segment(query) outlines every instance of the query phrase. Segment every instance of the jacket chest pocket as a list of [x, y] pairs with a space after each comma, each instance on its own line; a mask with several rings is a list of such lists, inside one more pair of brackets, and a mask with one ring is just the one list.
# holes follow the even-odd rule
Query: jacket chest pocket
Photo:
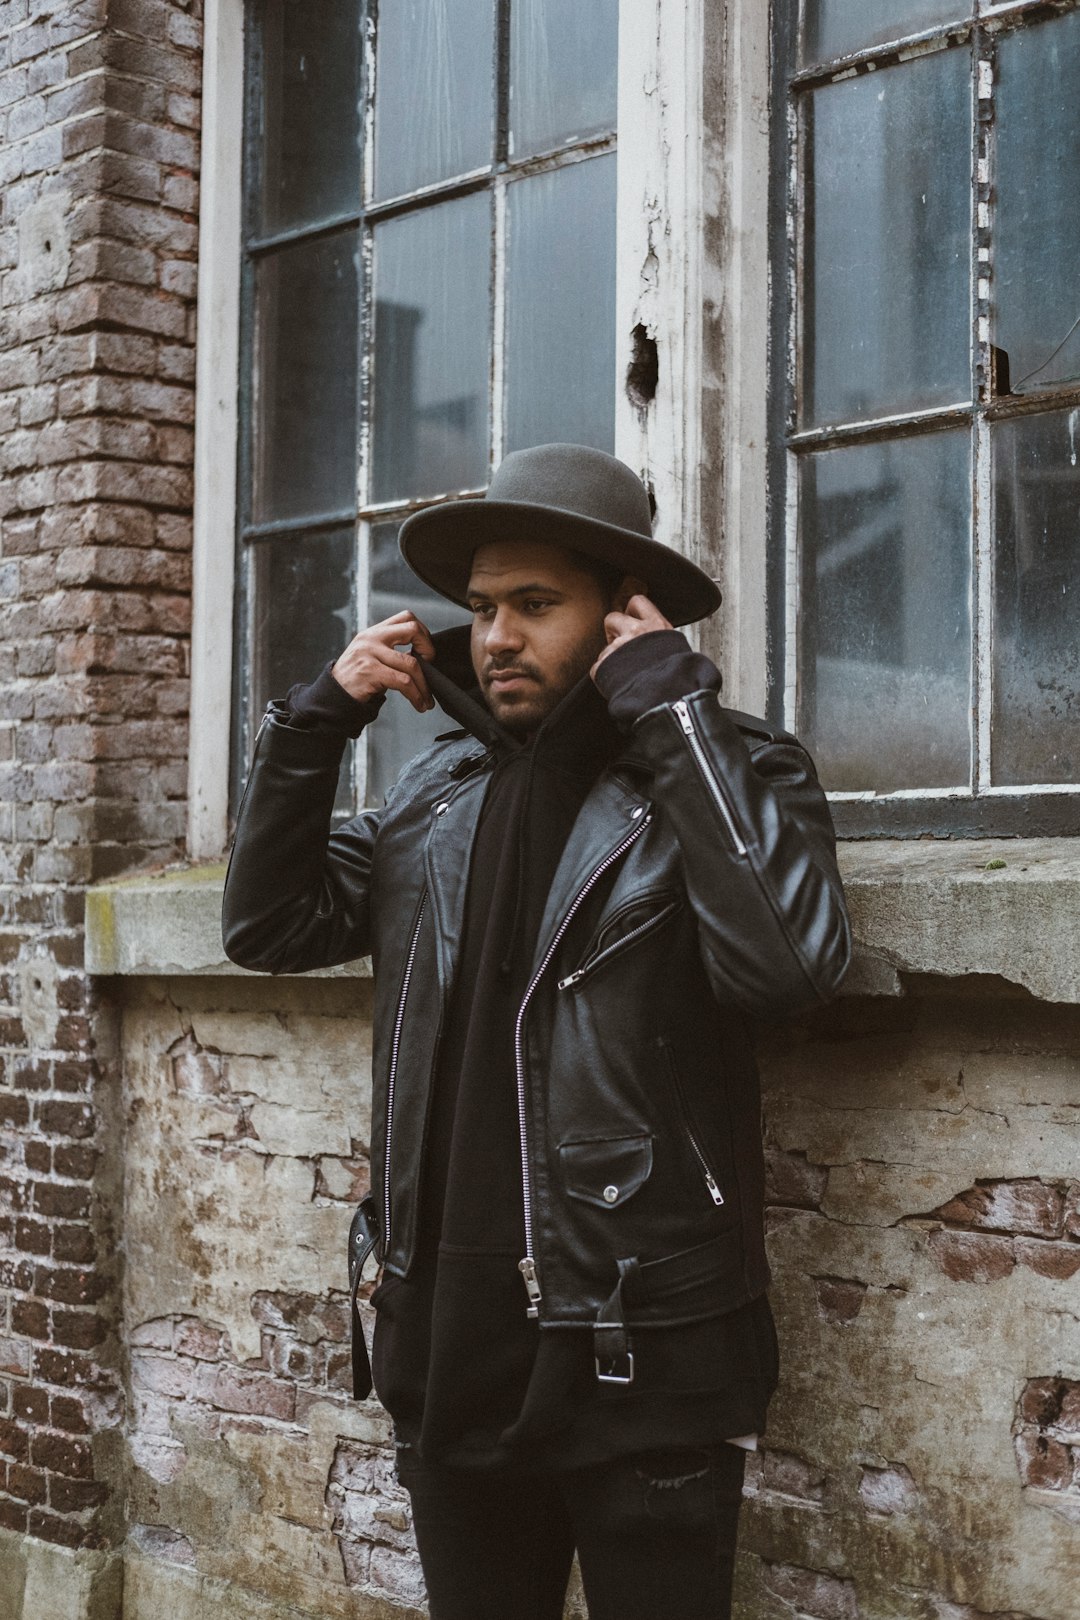
[[603, 919], [578, 966], [557, 983], [560, 990], [573, 989], [626, 950], [663, 926], [679, 910], [680, 901], [672, 892], [667, 890], [633, 898]]
[[653, 1139], [649, 1133], [625, 1137], [569, 1141], [561, 1144], [558, 1149], [564, 1187], [569, 1195], [602, 1209], [616, 1209], [628, 1201], [644, 1184], [651, 1174], [653, 1161]]

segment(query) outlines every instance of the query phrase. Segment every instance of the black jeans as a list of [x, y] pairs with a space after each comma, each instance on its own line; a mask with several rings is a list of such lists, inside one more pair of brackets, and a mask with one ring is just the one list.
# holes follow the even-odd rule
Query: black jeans
[[726, 1443], [706, 1450], [640, 1454], [593, 1467], [539, 1474], [475, 1473], [402, 1462], [398, 1475], [411, 1495], [415, 1533], [428, 1594], [431, 1620], [561, 1620], [574, 1550], [578, 1553], [590, 1620], [653, 1620], [676, 1612], [682, 1620], [728, 1620], [746, 1452]]

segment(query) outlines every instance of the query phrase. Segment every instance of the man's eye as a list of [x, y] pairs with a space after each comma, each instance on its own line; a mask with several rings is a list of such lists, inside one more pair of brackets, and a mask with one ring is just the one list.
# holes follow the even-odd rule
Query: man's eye
[[531, 612], [540, 611], [549, 606], [551, 604], [545, 599], [528, 599], [524, 605], [527, 611]]
[[472, 610], [474, 617], [481, 620], [491, 618], [494, 613], [494, 607], [487, 605], [475, 605]]

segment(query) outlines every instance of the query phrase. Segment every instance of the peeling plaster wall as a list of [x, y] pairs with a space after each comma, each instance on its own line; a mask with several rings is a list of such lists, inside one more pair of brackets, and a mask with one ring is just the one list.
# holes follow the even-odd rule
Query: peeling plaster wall
[[[947, 995], [928, 981], [911, 981], [902, 1000], [852, 1000], [764, 1041], [774, 1299], [786, 1364], [764, 1448], [749, 1470], [737, 1612], [745, 1620], [1076, 1620], [1080, 1529], [1080, 1008], [1050, 1007], [995, 983]], [[130, 1350], [130, 1517], [123, 1620], [195, 1619], [219, 1610], [249, 1620], [343, 1620], [424, 1612], [406, 1497], [394, 1483], [385, 1415], [349, 1397], [344, 1247], [352, 1200], [367, 1187], [369, 982], [191, 979], [127, 981], [123, 1025], [126, 1143], [124, 1336]], [[584, 1614], [576, 1587], [567, 1613]]]

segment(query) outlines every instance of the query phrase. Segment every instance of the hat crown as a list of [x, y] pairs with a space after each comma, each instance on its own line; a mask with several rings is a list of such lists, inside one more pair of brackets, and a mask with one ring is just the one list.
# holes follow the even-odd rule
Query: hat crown
[[548, 444], [509, 453], [496, 470], [487, 493], [487, 500], [552, 507], [600, 523], [630, 530], [648, 539], [652, 531], [650, 503], [644, 484], [628, 465], [603, 451], [578, 445]]

